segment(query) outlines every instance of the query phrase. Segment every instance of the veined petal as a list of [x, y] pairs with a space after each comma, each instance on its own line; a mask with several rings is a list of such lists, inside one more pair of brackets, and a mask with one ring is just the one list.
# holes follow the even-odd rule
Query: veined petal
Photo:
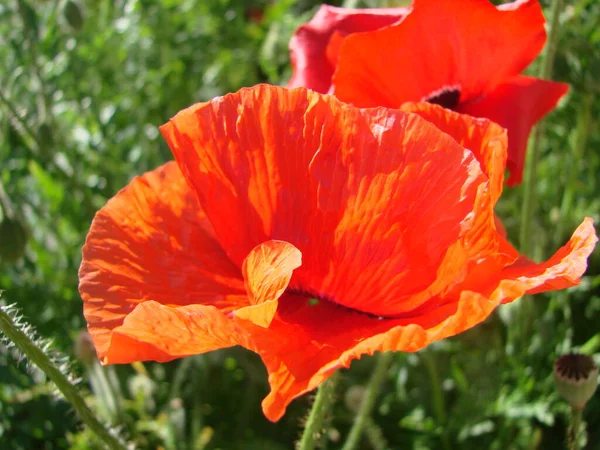
[[[79, 273], [80, 282], [79, 289], [84, 302], [84, 313], [99, 356], [103, 361], [108, 354], [113, 330], [123, 325], [125, 318], [139, 305], [150, 300], [173, 307], [194, 304], [213, 305], [217, 310], [228, 311], [241, 304], [248, 305], [241, 272], [227, 257], [214, 237], [212, 228], [175, 162], [170, 162], [153, 171], [136, 178], [113, 198], [96, 214], [83, 249], [83, 258]], [[137, 345], [129, 339], [130, 345]]]
[[444, 132], [449, 134], [462, 146], [471, 150], [479, 162], [483, 171], [488, 177], [489, 183], [480, 187], [474, 206], [472, 220], [468, 229], [459, 241], [457, 241], [447, 253], [444, 261], [440, 267], [437, 283], [443, 283], [445, 289], [455, 284], [446, 282], [453, 277], [460, 281], [463, 277], [458, 277], [457, 271], [465, 276], [467, 272], [479, 271], [484, 267], [489, 271], [491, 265], [498, 269], [504, 267], [518, 259], [519, 253], [506, 241], [506, 233], [501, 223], [494, 213], [494, 207], [502, 191], [508, 143], [506, 130], [488, 119], [479, 119], [452, 111], [437, 105], [423, 102], [417, 103], [407, 102], [400, 109], [417, 113]]
[[358, 9], [340, 8], [327, 5], [322, 5], [313, 19], [299, 27], [292, 37], [289, 44], [291, 61], [294, 71], [287, 88], [305, 87], [321, 93], [326, 93], [330, 90], [331, 80], [335, 66], [328, 61], [327, 50], [332, 35], [336, 34], [341, 37], [353, 33], [370, 31], [378, 29], [398, 21], [407, 13], [408, 8]]
[[193, 186], [222, 246], [239, 265], [254, 246], [271, 239], [289, 242], [302, 252], [303, 264], [295, 273], [290, 287], [363, 311], [381, 315], [393, 315], [409, 311], [417, 306], [413, 302], [415, 293], [427, 290], [429, 297], [439, 290], [430, 288], [437, 276], [437, 270], [449, 247], [466, 232], [480, 187], [487, 179], [473, 153], [463, 148], [451, 137], [417, 115], [386, 109], [360, 110], [329, 96], [324, 96], [302, 89], [289, 90], [271, 86], [258, 86], [183, 110], [162, 129], [189, 183]]
[[283, 294], [289, 283], [292, 276], [292, 272], [302, 264], [302, 254], [298, 249], [288, 242], [271, 240], [260, 244], [251, 251], [244, 261], [242, 268], [246, 289], [251, 306], [244, 307], [235, 311], [236, 317], [248, 320], [262, 327], [268, 327], [276, 311], [279, 297]]
[[123, 324], [113, 329], [110, 338], [110, 344], [102, 360], [106, 364], [114, 364], [148, 360], [166, 362], [174, 359], [238, 345], [249, 347], [247, 334], [239, 328], [233, 320], [225, 315], [223, 311], [212, 305], [167, 306], [154, 301], [146, 301], [138, 304], [125, 318]]
[[416, 103], [408, 102], [400, 106], [402, 111], [417, 113], [445, 133], [449, 134], [455, 141], [472, 152], [479, 162], [484, 173], [489, 177], [491, 198], [494, 206], [500, 196], [504, 178], [504, 169], [506, 164], [508, 143], [506, 130], [492, 121], [484, 118], [479, 119], [452, 111], [435, 104], [423, 102]]
[[569, 88], [567, 84], [518, 75], [510, 78], [480, 98], [473, 101], [461, 104], [457, 107], [457, 111], [477, 117], [486, 117], [508, 129], [509, 145], [507, 167], [510, 172], [508, 184], [512, 185], [521, 184], [524, 169], [528, 137], [533, 126], [556, 106], [559, 100], [567, 93]]
[[527, 293], [532, 294], [571, 287], [579, 284], [580, 279], [587, 267], [587, 258], [593, 251], [598, 240], [592, 219], [588, 217], [576, 229], [568, 243], [561, 247], [547, 262], [538, 264], [524, 258], [512, 265], [505, 268], [502, 273], [503, 278], [515, 278], [523, 282], [527, 287]]
[[400, 22], [373, 32], [350, 35], [343, 42], [333, 80], [335, 95], [344, 101], [363, 107], [379, 106], [396, 107], [407, 101], [420, 101], [443, 89], [458, 89], [460, 103], [473, 100], [498, 86], [507, 78], [519, 74], [540, 52], [546, 40], [542, 10], [537, 0], [521, 0], [497, 8], [487, 0], [415, 0], [410, 13]]
[[348, 367], [353, 360], [374, 352], [395, 351], [413, 352], [423, 348], [432, 342], [458, 334], [484, 321], [499, 304], [510, 302], [528, 293], [559, 289], [576, 284], [586, 268], [586, 259], [592, 251], [597, 240], [591, 219], [586, 219], [576, 231], [567, 245], [562, 247], [547, 263], [518, 265], [493, 273], [487, 273], [487, 279], [473, 278], [471, 285], [467, 282], [446, 296], [435, 299], [425, 308], [411, 316], [394, 319], [383, 319], [363, 314], [325, 302], [310, 304], [303, 297], [286, 296], [269, 329], [270, 334], [256, 340], [257, 348], [268, 368], [271, 391], [263, 402], [263, 411], [270, 420], [278, 420], [292, 399], [315, 388], [339, 368]]

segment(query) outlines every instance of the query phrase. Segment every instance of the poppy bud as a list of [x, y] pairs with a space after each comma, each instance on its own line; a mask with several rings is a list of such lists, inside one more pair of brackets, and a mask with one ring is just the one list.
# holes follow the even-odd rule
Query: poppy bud
[[78, 4], [71, 0], [68, 0], [64, 6], [63, 13], [65, 19], [68, 25], [75, 31], [79, 31], [82, 29], [84, 22], [84, 18], [81, 9]]
[[23, 222], [17, 217], [10, 218], [6, 216], [0, 221], [0, 259], [9, 263], [15, 262], [23, 256], [25, 251], [28, 235], [27, 231]]
[[574, 409], [583, 409], [596, 390], [599, 370], [591, 357], [587, 355], [571, 353], [560, 357], [555, 361], [554, 368], [554, 373], [557, 389], [560, 395], [568, 401]]

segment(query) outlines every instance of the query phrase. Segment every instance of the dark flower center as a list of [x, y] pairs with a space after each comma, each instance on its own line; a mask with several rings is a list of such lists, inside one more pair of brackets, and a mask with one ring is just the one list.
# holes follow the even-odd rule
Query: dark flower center
[[452, 109], [456, 107], [459, 103], [461, 93], [459, 87], [445, 87], [433, 92], [422, 100], [430, 103], [437, 104], [445, 108]]
[[555, 371], [561, 376], [570, 380], [578, 381], [581, 379], [587, 379], [592, 371], [595, 367], [594, 361], [588, 355], [576, 354], [572, 353], [563, 356], [558, 359], [555, 364]]
[[300, 297], [302, 297], [308, 306], [316, 306], [323, 303], [327, 303], [348, 311], [352, 311], [352, 312], [381, 320], [396, 318], [394, 317], [389, 317], [381, 316], [356, 309], [344, 305], [334, 301], [331, 297], [324, 295], [320, 295], [308, 290], [300, 288], [287, 288], [285, 292]]

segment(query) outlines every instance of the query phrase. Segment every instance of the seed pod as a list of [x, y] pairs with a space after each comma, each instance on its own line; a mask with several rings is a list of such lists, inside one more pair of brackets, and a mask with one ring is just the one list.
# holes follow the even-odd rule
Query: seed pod
[[560, 357], [555, 361], [554, 368], [554, 373], [557, 389], [560, 395], [567, 400], [574, 409], [583, 409], [596, 390], [599, 371], [591, 357], [587, 355], [571, 353]]
[[63, 14], [66, 21], [69, 26], [75, 31], [80, 31], [83, 27], [84, 22], [84, 18], [81, 9], [78, 4], [71, 0], [69, 0], [64, 4]]

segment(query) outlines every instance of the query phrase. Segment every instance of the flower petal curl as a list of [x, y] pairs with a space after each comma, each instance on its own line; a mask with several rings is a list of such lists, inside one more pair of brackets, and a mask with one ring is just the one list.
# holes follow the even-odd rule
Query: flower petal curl
[[272, 240], [257, 245], [249, 254], [244, 261], [242, 268], [246, 290], [248, 294], [250, 305], [239, 309], [234, 312], [235, 316], [252, 322], [263, 327], [268, 327], [274, 315], [278, 305], [277, 301], [284, 292], [288, 285], [292, 276], [292, 272], [302, 265], [302, 254], [298, 249], [288, 242]]
[[160, 362], [166, 362], [177, 358], [199, 354], [223, 348], [239, 345], [251, 348], [247, 333], [239, 328], [233, 320], [217, 307], [210, 305], [167, 306], [154, 301], [146, 301], [139, 304], [125, 317], [123, 324], [113, 329], [108, 348], [103, 359], [104, 364], [115, 364], [149, 360]]

